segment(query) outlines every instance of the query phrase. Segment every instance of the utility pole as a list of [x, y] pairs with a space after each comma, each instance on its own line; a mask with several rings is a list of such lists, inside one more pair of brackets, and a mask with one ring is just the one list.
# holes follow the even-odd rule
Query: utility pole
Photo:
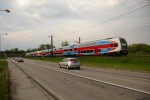
[[51, 57], [53, 57], [53, 36], [51, 34]]
[[81, 38], [79, 36], [79, 43], [78, 41], [79, 45], [81, 42]]

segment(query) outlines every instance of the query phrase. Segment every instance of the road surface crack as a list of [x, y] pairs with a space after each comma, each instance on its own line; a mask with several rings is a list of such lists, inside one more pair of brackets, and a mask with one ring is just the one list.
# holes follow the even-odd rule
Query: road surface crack
[[122, 96], [130, 93], [134, 91], [127, 91], [129, 92], [124, 92], [119, 94], [118, 96]]
[[68, 79], [64, 78], [64, 80], [71, 84], [74, 84], [77, 83]]
[[140, 100], [150, 100], [150, 97], [144, 97], [146, 98], [137, 99]]
[[91, 83], [91, 84], [96, 86], [100, 88], [105, 88], [105, 86], [99, 84], [93, 83]]

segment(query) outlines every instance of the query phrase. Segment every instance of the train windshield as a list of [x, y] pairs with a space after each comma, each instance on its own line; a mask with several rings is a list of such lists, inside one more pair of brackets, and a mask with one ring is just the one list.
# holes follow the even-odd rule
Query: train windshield
[[122, 49], [127, 49], [127, 43], [125, 39], [121, 38], [120, 39]]

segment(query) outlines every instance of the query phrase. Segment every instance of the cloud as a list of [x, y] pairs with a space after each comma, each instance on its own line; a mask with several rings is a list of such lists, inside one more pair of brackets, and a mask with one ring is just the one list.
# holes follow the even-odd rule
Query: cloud
[[8, 33], [8, 40], [9, 40], [12, 41], [10, 40], [20, 42], [25, 42], [32, 41], [35, 35], [33, 31], [17, 31], [19, 32], [14, 32]]
[[[77, 40], [80, 35], [82, 41], [89, 41], [93, 40], [97, 38], [101, 39], [102, 38], [114, 36], [119, 36], [120, 33], [127, 32], [135, 31], [135, 35], [140, 33], [135, 30], [142, 29], [139, 31], [144, 31], [142, 36], [146, 36], [145, 39], [147, 39], [147, 32], [149, 29], [142, 28], [148, 26], [149, 18], [150, 14], [149, 12], [149, 8], [142, 9], [136, 12], [123, 17], [119, 19], [114, 20], [107, 23], [98, 25], [94, 27], [87, 29], [86, 28], [93, 25], [103, 22], [122, 14], [140, 7], [146, 4], [150, 3], [149, 0], [137, 0], [139, 1], [131, 0], [75, 0], [21, 0], [0, 0], [0, 9], [9, 9], [12, 11], [9, 13], [4, 12], [0, 13], [0, 33], [4, 33], [6, 32], [10, 34], [7, 39], [14, 42], [20, 48], [25, 48], [27, 49], [32, 47], [33, 48], [44, 42], [48, 35], [53, 35], [55, 41], [62, 41], [67, 40], [73, 42]], [[121, 35], [126, 37], [129, 39], [130, 35], [122, 34]], [[24, 45], [23, 47], [18, 43], [23, 43]], [[144, 39], [139, 41], [145, 41]], [[48, 42], [50, 41], [45, 41]]]
[[106, 5], [111, 6], [115, 6], [119, 4], [119, 0], [108, 0], [106, 4]]
[[17, 3], [20, 8], [25, 8], [29, 6], [30, 5], [30, 1], [24, 0], [16, 0]]

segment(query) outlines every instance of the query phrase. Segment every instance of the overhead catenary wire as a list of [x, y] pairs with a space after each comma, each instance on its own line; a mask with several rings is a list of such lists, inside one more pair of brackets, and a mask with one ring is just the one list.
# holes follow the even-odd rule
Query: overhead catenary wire
[[[136, 23], [128, 25], [128, 30], [133, 30], [134, 29], [138, 30], [146, 27], [149, 27], [149, 24], [148, 26], [146, 22], [146, 24], [144, 23], [140, 24], [142, 23], [138, 24], [140, 23]], [[117, 28], [120, 26], [116, 26], [118, 27], [114, 30], [116, 31], [108, 31], [101, 33], [103, 34], [113, 33], [116, 32], [114, 33], [121, 31], [126, 31], [126, 28], [122, 27], [124, 28]], [[95, 33], [99, 33], [101, 32], [95, 31], [93, 32], [92, 32], [92, 36], [91, 35], [91, 34], [87, 34], [86, 36], [84, 35], [79, 35], [83, 38], [84, 37], [89, 37], [90, 35], [90, 37], [101, 35], [102, 34], [97, 34]], [[140, 26], [144, 26], [145, 27], [138, 27]], [[145, 26], [145, 25], [146, 25], [147, 26]], [[114, 28], [113, 27], [113, 29], [114, 29]]]
[[[131, 33], [132, 32], [132, 33], [138, 33], [134, 31], [137, 31], [137, 30], [129, 30], [119, 34], [119, 36], [122, 36], [122, 35], [127, 35], [127, 34], [124, 34], [124, 33]], [[82, 40], [86, 40], [88, 41], [92, 39], [96, 40], [99, 39], [99, 35], [97, 35], [95, 37], [89, 39], [89, 38], [82, 37]], [[138, 32], [140, 32], [142, 34], [142, 32], [145, 32], [145, 30], [143, 30], [143, 29], [150, 29], [150, 26], [147, 27], [143, 27], [142, 31], [141, 29], [138, 29]], [[108, 33], [109, 34], [109, 32]], [[111, 33], [111, 32], [110, 32]], [[129, 35], [129, 34], [128, 35]], [[136, 34], [137, 35], [137, 34]]]
[[[150, 6], [150, 4], [146, 4], [148, 5], [145, 5], [136, 9], [133, 10], [125, 13], [118, 16], [105, 21], [100, 22], [98, 23], [85, 28], [80, 29], [72, 32], [59, 35], [60, 36], [55, 35], [55, 37], [60, 38], [64, 37], [65, 36], [72, 35], [70, 34], [77, 33], [78, 32], [87, 30], [102, 24], [108, 23], [109, 22], [120, 18], [127, 15], [137, 11], [144, 8], [148, 6]], [[47, 40], [47, 39], [44, 41], [44, 44]]]
[[132, 13], [144, 8], [148, 6], [150, 6], [150, 4], [146, 4], [148, 5], [145, 5], [141, 7], [136, 9], [123, 14], [118, 16], [105, 21], [92, 25], [88, 27], [77, 30], [73, 32], [67, 33], [60, 35], [59, 34], [59, 38], [61, 36], [62, 37], [63, 36], [70, 35], [74, 33], [75, 33], [89, 29], [90, 29], [99, 25], [104, 24], [111, 21], [115, 20], [122, 17]]

